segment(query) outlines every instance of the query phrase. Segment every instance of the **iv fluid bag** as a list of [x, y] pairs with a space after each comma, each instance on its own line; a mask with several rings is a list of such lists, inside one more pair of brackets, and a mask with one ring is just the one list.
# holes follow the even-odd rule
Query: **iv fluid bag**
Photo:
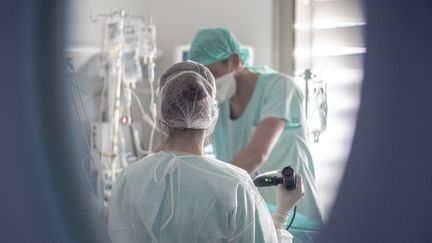
[[141, 73], [141, 68], [139, 62], [139, 57], [137, 52], [135, 51], [131, 51], [127, 52], [123, 52], [123, 60], [122, 64], [123, 64], [124, 75], [124, 79], [128, 81], [135, 81], [140, 80], [142, 76]]
[[327, 85], [325, 81], [315, 78], [307, 82], [308, 87], [307, 97], [307, 117], [308, 127], [309, 133], [313, 135], [314, 139], [314, 142], [318, 142], [320, 134], [326, 130], [327, 120]]
[[124, 40], [125, 40], [123, 49], [123, 66], [124, 76], [125, 80], [136, 81], [141, 80], [142, 74], [139, 60], [140, 52], [139, 54], [140, 48], [141, 33], [140, 35], [141, 23], [138, 21], [129, 21], [125, 23], [124, 32]]
[[129, 20], [125, 22], [124, 31], [125, 49], [135, 49], [139, 48], [140, 38], [141, 38], [140, 31], [141, 25], [140, 21]]
[[146, 24], [148, 25], [143, 25], [141, 31], [141, 38], [142, 42], [141, 47], [141, 55], [147, 59], [147, 58], [151, 60], [155, 58], [157, 53], [156, 40], [156, 28], [154, 24]]
[[108, 17], [105, 21], [104, 26], [104, 53], [105, 53], [111, 56], [115, 56], [121, 49], [122, 44], [124, 39], [123, 32], [123, 21], [121, 17], [119, 16], [114, 16], [109, 18]]

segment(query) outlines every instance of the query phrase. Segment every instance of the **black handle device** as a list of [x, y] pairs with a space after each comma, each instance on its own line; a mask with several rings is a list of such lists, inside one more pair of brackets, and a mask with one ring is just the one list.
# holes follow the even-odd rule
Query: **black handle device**
[[280, 184], [284, 184], [286, 189], [288, 190], [292, 190], [296, 189], [296, 177], [294, 171], [291, 166], [286, 166], [288, 167], [284, 167], [281, 171], [273, 171], [264, 173], [260, 175], [259, 175], [253, 179], [255, 186], [260, 187], [276, 186]]
[[[285, 188], [288, 190], [295, 190], [297, 185], [296, 184], [296, 176], [291, 166], [286, 166], [288, 167], [284, 167], [281, 171], [273, 171], [264, 173], [259, 175], [253, 179], [253, 181], [256, 187], [261, 187], [276, 186], [280, 184], [284, 184]], [[291, 220], [286, 229], [287, 230], [291, 227], [295, 219], [297, 206], [295, 206], [293, 215]]]

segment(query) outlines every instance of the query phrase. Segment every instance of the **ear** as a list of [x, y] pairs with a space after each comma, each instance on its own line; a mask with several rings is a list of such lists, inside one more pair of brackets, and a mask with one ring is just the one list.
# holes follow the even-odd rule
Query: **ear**
[[243, 67], [243, 64], [241, 59], [239, 55], [240, 54], [234, 53], [228, 58], [230, 59], [234, 69], [238, 69]]

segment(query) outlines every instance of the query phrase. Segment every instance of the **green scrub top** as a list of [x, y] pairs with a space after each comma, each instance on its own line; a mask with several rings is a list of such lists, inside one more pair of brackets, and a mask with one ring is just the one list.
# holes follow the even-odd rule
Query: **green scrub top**
[[255, 243], [276, 242], [280, 239], [293, 239], [287, 231], [281, 232], [276, 232], [272, 219], [264, 201], [254, 186], [246, 171], [219, 160], [176, 152], [159, 152], [142, 159], [124, 169], [115, 183], [113, 189], [109, 207], [109, 221], [108, 225], [109, 233], [113, 243], [148, 242], [246, 242]]
[[[244, 112], [235, 120], [231, 119], [229, 102], [220, 103], [220, 109], [218, 121], [215, 128], [213, 139], [216, 158], [225, 161], [231, 161], [234, 157], [250, 140], [261, 121], [267, 118], [279, 118], [285, 120], [286, 124], [282, 133], [271, 153], [267, 161], [259, 168], [259, 172], [262, 173], [275, 170], [279, 170], [288, 165], [292, 166], [294, 170], [303, 176], [305, 190], [305, 194], [298, 204], [297, 211], [299, 218], [304, 218], [303, 223], [296, 219], [293, 225], [300, 228], [302, 224], [310, 229], [310, 225], [318, 225], [323, 222], [323, 210], [318, 198], [315, 182], [315, 177], [314, 166], [311, 154], [308, 148], [305, 136], [305, 120], [303, 114], [303, 95], [299, 87], [294, 83], [292, 79], [279, 73], [272, 73], [268, 74], [261, 74], [258, 79], [251, 98]], [[277, 187], [267, 187], [263, 188], [258, 188], [261, 194], [267, 203], [270, 209], [274, 208], [276, 201]], [[294, 233], [294, 241], [297, 237]]]

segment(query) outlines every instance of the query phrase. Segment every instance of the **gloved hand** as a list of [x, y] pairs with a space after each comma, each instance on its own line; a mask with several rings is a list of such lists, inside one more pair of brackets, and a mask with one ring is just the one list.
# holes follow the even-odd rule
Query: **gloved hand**
[[288, 218], [289, 211], [297, 204], [304, 194], [304, 188], [301, 175], [296, 172], [296, 182], [297, 186], [295, 190], [288, 191], [283, 184], [278, 186], [277, 203], [277, 207], [275, 211], [272, 216], [276, 229], [282, 228]]

